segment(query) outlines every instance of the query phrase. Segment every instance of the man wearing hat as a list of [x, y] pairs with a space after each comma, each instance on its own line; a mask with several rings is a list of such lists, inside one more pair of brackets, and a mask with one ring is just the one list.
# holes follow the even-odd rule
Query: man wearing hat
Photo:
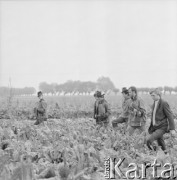
[[111, 113], [110, 114], [110, 109], [108, 104], [106, 100], [104, 98], [104, 93], [103, 95], [100, 91], [96, 91], [94, 95], [94, 96], [96, 100], [94, 106], [94, 119], [96, 119], [96, 124], [99, 125], [104, 125], [106, 128], [109, 123], [109, 117]]
[[128, 89], [125, 87], [123, 87], [122, 90], [123, 99], [122, 106], [122, 112], [119, 117], [119, 118], [112, 121], [112, 124], [113, 128], [118, 127], [116, 126], [120, 123], [127, 123], [128, 121], [129, 112], [128, 111], [128, 106], [130, 99]]
[[37, 94], [38, 98], [39, 98], [39, 102], [37, 103], [37, 107], [34, 108], [34, 112], [36, 117], [36, 121], [34, 125], [38, 125], [38, 124], [42, 123], [42, 122], [47, 120], [47, 104], [43, 98], [43, 95], [41, 91], [40, 90]]

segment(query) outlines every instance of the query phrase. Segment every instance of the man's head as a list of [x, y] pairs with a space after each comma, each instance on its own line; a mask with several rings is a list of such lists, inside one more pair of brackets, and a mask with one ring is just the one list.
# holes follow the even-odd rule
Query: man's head
[[41, 99], [43, 98], [43, 95], [41, 91], [40, 90], [37, 94], [38, 98]]
[[100, 91], [96, 91], [94, 95], [95, 99], [98, 100], [96, 99], [100, 99], [104, 98], [104, 93], [103, 95]]
[[157, 88], [150, 91], [151, 98], [155, 101], [159, 100], [161, 97], [161, 91]]
[[124, 98], [127, 98], [129, 96], [129, 92], [127, 88], [125, 87], [123, 87], [122, 90], [122, 94]]
[[135, 98], [137, 95], [137, 91], [136, 87], [132, 86], [128, 89], [129, 95], [131, 98]]
[[96, 92], [95, 94], [94, 92], [94, 97], [97, 101], [98, 99]]

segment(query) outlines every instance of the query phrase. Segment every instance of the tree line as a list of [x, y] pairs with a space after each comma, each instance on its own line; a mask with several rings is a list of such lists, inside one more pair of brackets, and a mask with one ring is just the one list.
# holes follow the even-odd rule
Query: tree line
[[109, 77], [100, 77], [96, 82], [88, 81], [82, 82], [84, 81], [72, 81], [70, 80], [62, 84], [53, 83], [49, 84], [45, 82], [41, 82], [39, 85], [39, 88], [43, 93], [57, 95], [64, 94], [62, 95], [70, 94], [74, 95], [76, 94], [80, 95], [87, 94], [91, 95], [90, 94], [97, 89], [99, 89], [105, 92], [105, 93], [109, 93], [111, 91], [115, 92], [113, 93], [118, 93], [119, 91], [119, 89], [115, 87], [114, 83], [111, 81]]
[[[70, 80], [62, 84], [54, 83], [41, 82], [39, 85], [39, 90], [41, 90], [44, 94], [49, 95], [49, 94], [56, 95], [68, 95], [66, 94], [75, 95], [82, 95], [87, 94], [89, 95], [98, 89], [102, 91], [107, 94], [108, 94], [112, 93], [117, 94], [121, 91], [117, 88], [116, 88], [114, 84], [109, 77], [99, 77], [96, 82], [88, 81], [72, 81]], [[32, 95], [36, 93], [36, 89], [33, 87], [16, 88], [6, 87], [0, 87], [0, 96], [13, 95], [21, 96], [22, 95]], [[166, 86], [158, 88], [165, 94], [167, 93], [172, 94], [172, 92], [177, 93], [177, 86], [175, 87]], [[141, 93], [146, 94], [153, 88], [145, 87], [140, 87], [136, 89]]]
[[[172, 94], [172, 92], [177, 93], [177, 86], [175, 87], [165, 86], [163, 87], [158, 87], [161, 92], [162, 90], [163, 94], [169, 93], [170, 94]], [[137, 88], [138, 91], [144, 94], [145, 94], [149, 93], [151, 89], [152, 89], [154, 88], [144, 87], [140, 87], [142, 88]]]
[[19, 96], [24, 95], [34, 95], [32, 94], [36, 93], [36, 89], [33, 87], [16, 88], [4, 87], [0, 87], [0, 96], [4, 96], [15, 95]]

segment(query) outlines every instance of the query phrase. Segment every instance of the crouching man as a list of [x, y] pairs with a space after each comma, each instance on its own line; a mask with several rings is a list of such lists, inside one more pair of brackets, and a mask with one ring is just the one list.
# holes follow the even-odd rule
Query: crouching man
[[173, 114], [168, 103], [164, 100], [161, 97], [161, 93], [159, 89], [157, 89], [159, 88], [155, 89], [150, 92], [151, 98], [152, 98], [154, 102], [152, 106], [151, 124], [150, 125], [149, 130], [148, 130], [150, 135], [146, 140], [147, 146], [152, 150], [156, 150], [156, 148], [152, 146], [152, 142], [156, 140], [158, 144], [164, 152], [166, 149], [165, 143], [163, 137], [163, 135], [168, 132], [169, 132], [173, 135], [175, 135], [175, 126]]
[[47, 121], [47, 104], [43, 98], [43, 95], [41, 91], [39, 91], [37, 95], [38, 95], [39, 101], [37, 104], [37, 107], [34, 108], [34, 113], [36, 117], [36, 123], [35, 121], [34, 125], [37, 125], [45, 121]]
[[109, 117], [111, 113], [110, 114], [110, 109], [108, 104], [106, 100], [104, 98], [104, 94], [103, 94], [99, 91], [97, 91], [94, 95], [94, 96], [96, 100], [94, 106], [94, 119], [96, 119], [96, 124], [99, 125], [106, 127], [107, 127], [107, 126], [109, 123]]

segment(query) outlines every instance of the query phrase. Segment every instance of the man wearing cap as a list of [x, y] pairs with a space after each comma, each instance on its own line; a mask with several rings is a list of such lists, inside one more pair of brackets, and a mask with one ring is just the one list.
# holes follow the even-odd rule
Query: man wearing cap
[[42, 123], [42, 122], [47, 120], [47, 104], [43, 98], [43, 95], [41, 91], [40, 91], [37, 93], [39, 100], [38, 104], [37, 102], [37, 107], [34, 108], [34, 112], [36, 116], [36, 121], [34, 125], [38, 125], [38, 124]]
[[156, 148], [152, 146], [152, 142], [156, 140], [158, 144], [164, 152], [166, 150], [165, 141], [164, 143], [163, 135], [168, 132], [169, 132], [173, 135], [175, 135], [175, 126], [173, 114], [168, 103], [164, 100], [161, 97], [161, 93], [159, 89], [157, 88], [150, 92], [151, 98], [152, 98], [154, 102], [152, 106], [151, 124], [150, 125], [149, 130], [148, 130], [150, 135], [146, 140], [147, 146], [152, 150], [156, 150]]
[[110, 114], [110, 109], [108, 104], [106, 100], [104, 98], [104, 94], [103, 94], [99, 91], [97, 91], [94, 95], [94, 96], [96, 100], [94, 106], [94, 119], [96, 119], [96, 124], [99, 125], [104, 125], [106, 128], [109, 123], [109, 117], [111, 113]]
[[127, 130], [130, 136], [131, 135], [133, 134], [135, 130], [139, 130], [140, 133], [144, 131], [145, 131], [146, 115], [146, 109], [143, 101], [138, 95], [136, 87], [132, 86], [128, 89], [130, 97], [131, 98], [128, 109], [129, 113], [128, 126]]
[[112, 121], [112, 124], [113, 128], [118, 127], [116, 126], [120, 123], [127, 123], [128, 121], [129, 112], [128, 109], [128, 104], [130, 100], [128, 89], [124, 87], [125, 88], [122, 88], [123, 101], [122, 104], [122, 112], [119, 117], [119, 118]]

